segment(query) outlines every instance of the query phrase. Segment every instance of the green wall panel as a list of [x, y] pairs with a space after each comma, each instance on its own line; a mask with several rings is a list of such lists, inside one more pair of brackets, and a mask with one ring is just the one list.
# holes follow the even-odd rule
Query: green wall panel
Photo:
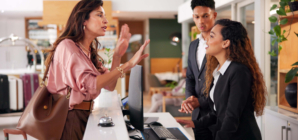
[[170, 35], [175, 32], [181, 32], [181, 24], [177, 23], [177, 19], [149, 19], [149, 24], [150, 40], [150, 58], [180, 58], [182, 57], [181, 52], [182, 54], [181, 47], [181, 42], [176, 46], [172, 45], [170, 42]]

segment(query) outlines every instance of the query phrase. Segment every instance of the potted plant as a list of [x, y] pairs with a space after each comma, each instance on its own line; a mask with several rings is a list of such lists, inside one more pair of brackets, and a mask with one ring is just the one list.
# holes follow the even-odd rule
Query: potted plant
[[[273, 46], [276, 42], [277, 43], [279, 44], [278, 49], [278, 55], [282, 48], [283, 46], [280, 45], [281, 42], [286, 41], [287, 41], [287, 37], [288, 37], [291, 31], [291, 25], [294, 17], [294, 13], [293, 10], [291, 10], [292, 14], [293, 17], [292, 17], [290, 25], [290, 29], [287, 31], [285, 30], [281, 31], [281, 29], [280, 25], [284, 25], [288, 23], [288, 18], [284, 18], [280, 20], [280, 22], [277, 17], [273, 15], [269, 17], [269, 21], [272, 23], [278, 22], [279, 21], [279, 24], [274, 27], [273, 28], [273, 29], [268, 32], [269, 34], [273, 36], [273, 41], [272, 39], [271, 43]], [[287, 16], [285, 8], [287, 5], [288, 7], [290, 3], [292, 6], [293, 7], [297, 2], [298, 1], [290, 0], [281, 0], [279, 3], [279, 7], [275, 4], [270, 8], [270, 12], [271, 11], [277, 8], [279, 9], [276, 11], [279, 16]], [[286, 74], [285, 82], [287, 83], [291, 81], [295, 76], [298, 76], [297, 71], [298, 73], [298, 62], [296, 62], [292, 65], [292, 69]], [[269, 52], [268, 53], [272, 56], [277, 56], [276, 52], [273, 50]], [[294, 32], [297, 36], [298, 38], [298, 33]], [[286, 34], [284, 33], [289, 32]]]
[[298, 0], [291, 0], [288, 4], [290, 8], [291, 12], [296, 11], [298, 11]]
[[105, 52], [103, 53], [109, 58], [105, 61], [108, 63], [105, 63], [105, 67], [109, 69], [110, 70], [111, 69], [111, 65], [113, 54], [112, 52], [111, 54], [111, 49], [109, 48], [105, 48]]

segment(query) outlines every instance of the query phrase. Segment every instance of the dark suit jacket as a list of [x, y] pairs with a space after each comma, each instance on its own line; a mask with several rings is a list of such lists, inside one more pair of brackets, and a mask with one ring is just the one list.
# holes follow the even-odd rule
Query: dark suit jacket
[[[215, 86], [214, 95], [214, 103], [213, 103], [209, 96], [208, 98], [209, 105], [212, 111], [207, 115], [202, 117], [201, 122], [204, 125], [212, 125], [209, 127], [212, 132], [215, 140], [261, 140], [261, 134], [254, 115], [254, 110], [252, 94], [252, 86], [253, 78], [251, 73], [247, 66], [243, 64], [236, 62], [231, 62], [228, 68], [225, 72], [224, 75], [220, 74], [219, 78]], [[215, 112], [213, 104], [216, 108]]]
[[206, 56], [204, 56], [204, 59], [201, 67], [199, 71], [198, 67], [197, 60], [196, 54], [197, 56], [197, 50], [199, 43], [199, 39], [195, 39], [197, 40], [192, 41], [189, 48], [188, 59], [188, 66], [186, 76], [186, 89], [185, 87], [186, 98], [191, 97], [189, 96], [194, 96], [198, 98], [200, 105], [200, 107], [193, 110], [192, 115], [192, 120], [198, 120], [200, 113], [200, 117], [201, 116], [207, 115], [210, 110], [210, 108], [207, 99], [204, 95], [203, 93], [205, 81], [205, 75], [206, 71], [205, 67], [206, 61]]

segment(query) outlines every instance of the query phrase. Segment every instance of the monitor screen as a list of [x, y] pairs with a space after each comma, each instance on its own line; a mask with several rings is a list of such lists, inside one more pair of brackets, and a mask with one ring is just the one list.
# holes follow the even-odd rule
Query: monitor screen
[[123, 108], [124, 109], [127, 103], [129, 98], [127, 97], [129, 96], [125, 97], [121, 99], [121, 103]]
[[142, 132], [144, 131], [143, 114], [143, 70], [142, 66], [138, 65], [135, 66], [135, 67], [131, 69], [130, 77], [129, 82], [129, 98], [128, 102], [130, 118], [130, 122], [134, 127]]

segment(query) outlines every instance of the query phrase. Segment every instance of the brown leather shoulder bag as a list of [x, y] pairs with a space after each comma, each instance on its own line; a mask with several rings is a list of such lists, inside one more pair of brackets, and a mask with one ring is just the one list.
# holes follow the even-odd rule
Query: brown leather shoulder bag
[[[17, 127], [17, 129], [3, 129], [6, 139], [8, 140], [8, 134], [22, 134], [25, 140], [27, 139], [27, 134], [39, 140], [58, 140], [61, 138], [68, 112], [69, 100], [70, 93], [71, 89], [68, 87], [67, 95], [53, 94], [50, 93], [44, 83], [48, 72], [48, 68], [44, 75], [42, 84], [38, 87], [30, 101], [19, 120]], [[53, 61], [53, 55], [51, 59]]]

